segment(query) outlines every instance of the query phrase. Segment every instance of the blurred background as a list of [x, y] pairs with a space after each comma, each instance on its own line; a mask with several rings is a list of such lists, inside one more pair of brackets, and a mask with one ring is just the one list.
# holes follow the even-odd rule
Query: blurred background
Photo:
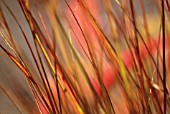
[[[26, 79], [24, 75], [21, 71], [9, 57], [1, 48], [0, 51], [0, 114], [21, 114], [19, 113], [28, 114], [39, 114], [38, 108], [33, 97], [28, 85]], [[21, 54], [24, 61], [31, 73], [32, 74], [37, 75], [37, 82], [39, 78], [40, 78], [33, 58], [21, 31], [15, 20], [7, 8], [1, 0], [0, 1], [0, 6], [3, 13], [8, 24], [11, 33], [14, 38], [14, 42], [16, 45], [18, 50]], [[160, 31], [161, 18], [159, 14], [160, 10], [157, 5], [161, 5], [158, 2], [158, 4], [153, 0], [142, 0], [145, 11], [145, 13], [147, 20], [150, 39], [158, 38]], [[109, 39], [111, 41], [112, 41], [111, 37], [111, 33], [108, 20], [107, 13], [102, 1], [98, 0], [85, 0], [90, 10], [101, 27], [102, 30]], [[36, 53], [36, 50], [30, 29], [28, 23], [26, 19], [19, 3], [17, 0], [3, 0], [11, 10], [15, 16], [22, 28], [28, 38], [34, 53]], [[115, 109], [118, 114], [130, 114], [126, 105], [124, 96], [122, 93], [122, 89], [120, 86], [119, 81], [114, 81], [114, 82], [108, 91], [112, 100]], [[34, 3], [36, 2], [40, 12], [44, 18], [45, 23], [49, 32], [50, 36], [53, 36], [53, 32], [51, 29], [52, 23], [50, 23], [47, 13], [44, 11], [47, 6], [47, 0], [28, 0], [30, 4], [30, 8], [33, 15], [41, 29], [44, 35], [45, 31], [42, 24], [40, 19], [39, 19], [37, 10]], [[57, 0], [57, 11], [60, 19], [66, 30], [68, 29], [69, 25], [64, 18], [67, 16], [69, 21], [72, 22], [73, 18], [64, 0]], [[140, 7], [140, 0], [134, 0], [134, 9], [136, 14], [137, 26], [145, 38], [147, 35], [145, 31], [143, 19], [143, 15]], [[123, 24], [125, 20], [121, 18], [123, 14], [120, 7], [116, 1], [117, 0], [111, 0], [111, 6], [113, 12], [119, 20]], [[77, 16], [79, 21], [83, 20], [83, 15], [81, 15], [79, 11], [80, 5], [79, 7], [76, 0], [67, 0], [71, 7], [74, 11], [76, 16]], [[124, 42], [126, 42], [119, 37], [123, 37], [120, 30], [117, 30], [115, 37], [115, 41], [118, 42], [122, 50], [127, 49]], [[83, 45], [85, 45], [83, 40], [81, 32], [77, 29], [80, 29], [76, 26], [74, 21], [71, 25], [75, 28], [75, 32], [78, 36]], [[77, 42], [75, 37], [73, 37], [76, 47], [79, 51], [83, 59], [88, 60]], [[63, 60], [62, 52], [58, 51], [57, 47], [57, 53], [61, 61], [65, 61], [62, 63], [66, 65], [67, 68], [67, 61]], [[0, 36], [0, 43], [8, 49], [8, 47], [4, 45], [4, 42]], [[47, 75], [51, 75], [50, 69], [46, 68]], [[127, 1], [128, 6], [128, 0], [123, 0], [118, 1], [126, 4]], [[94, 38], [91, 38], [92, 42], [96, 42], [93, 40], [96, 36], [94, 34]], [[4, 32], [0, 27], [0, 33]], [[45, 66], [47, 66], [47, 62], [43, 62]], [[110, 64], [108, 61], [105, 65]], [[148, 68], [149, 70], [153, 70], [152, 68]], [[89, 35], [93, 36], [92, 32]], [[41, 83], [39, 84], [42, 85], [41, 81], [37, 83]], [[0, 21], [2, 21], [2, 18], [0, 18]], [[169, 24], [167, 21], [167, 27]], [[38, 58], [37, 54], [36, 56], [37, 60]], [[114, 29], [119, 29], [115, 27]]]

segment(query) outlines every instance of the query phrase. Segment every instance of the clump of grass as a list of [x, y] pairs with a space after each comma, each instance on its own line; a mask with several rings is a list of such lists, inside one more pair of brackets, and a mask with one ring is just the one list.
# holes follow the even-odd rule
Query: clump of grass
[[[23, 73], [15, 74], [16, 80], [22, 80], [21, 87], [13, 90], [8, 88], [9, 84], [5, 82], [0, 83], [0, 88], [11, 101], [18, 111], [18, 113], [67, 114], [73, 114], [77, 113], [84, 114], [112, 114], [116, 113], [139, 114], [152, 113], [165, 114], [170, 112], [169, 103], [169, 84], [167, 83], [169, 79], [169, 69], [165, 66], [169, 64], [166, 60], [169, 56], [168, 52], [169, 48], [169, 8], [169, 1], [162, 1], [162, 7], [159, 0], [152, 0], [153, 10], [151, 11], [144, 5], [148, 2], [145, 0], [136, 1], [132, 0], [125, 1], [111, 0], [63, 0], [41, 1], [18, 0], [16, 3], [22, 12], [21, 16], [25, 21], [24, 25], [16, 15], [17, 11], [13, 10], [8, 2], [1, 0], [0, 13], [1, 16], [0, 21], [0, 45], [2, 56], [12, 64], [14, 63], [13, 68], [16, 73], [20, 71]], [[21, 100], [17, 99], [25, 93], [23, 91], [29, 91]], [[9, 18], [15, 23], [15, 27], [10, 25]], [[158, 18], [154, 24], [151, 16]], [[21, 84], [14, 80], [13, 85]], [[27, 100], [33, 100], [28, 103]], [[27, 25], [27, 29], [23, 28]], [[26, 86], [22, 90], [22, 86]]]

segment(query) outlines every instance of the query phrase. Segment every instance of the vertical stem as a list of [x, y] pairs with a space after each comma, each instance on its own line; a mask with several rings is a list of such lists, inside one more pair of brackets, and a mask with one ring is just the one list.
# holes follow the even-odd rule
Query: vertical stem
[[166, 67], [165, 64], [166, 66], [165, 62], [166, 64], [165, 55], [165, 17], [164, 4], [164, 0], [162, 0], [162, 31], [163, 45], [163, 80], [164, 94], [164, 114], [166, 114]]

